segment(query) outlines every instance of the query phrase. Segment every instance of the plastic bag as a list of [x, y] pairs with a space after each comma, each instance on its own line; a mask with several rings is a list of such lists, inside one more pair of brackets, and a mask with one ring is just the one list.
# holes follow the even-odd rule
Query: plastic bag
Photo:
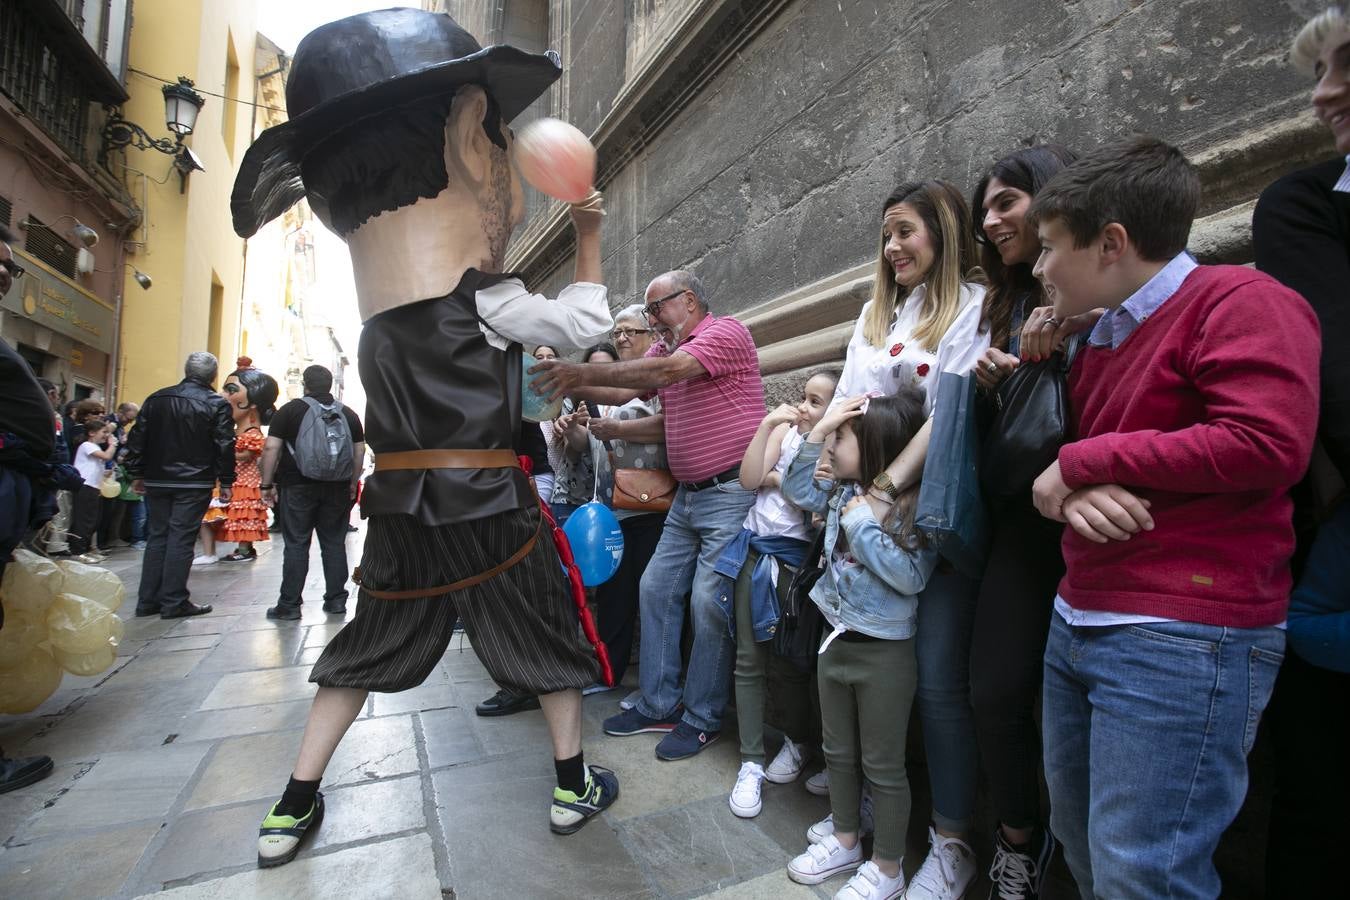
[[21, 714], [33, 711], [55, 692], [62, 679], [62, 671], [49, 651], [42, 647], [36, 647], [18, 665], [0, 670], [0, 714]]
[[105, 606], [89, 598], [67, 593], [58, 594], [47, 615], [47, 625], [48, 639], [54, 649], [69, 654], [88, 654], [110, 645], [114, 646], [114, 621], [120, 626], [120, 620]]
[[15, 549], [11, 563], [6, 566], [0, 589], [6, 612], [23, 611], [39, 617], [44, 615], [58, 593], [62, 590], [63, 574], [52, 561], [25, 549]]
[[57, 650], [53, 650], [53, 655], [58, 665], [67, 672], [73, 675], [82, 676], [90, 676], [99, 674], [110, 668], [116, 658], [116, 651], [114, 646], [107, 644], [92, 653], [84, 654], [72, 654]]
[[60, 591], [91, 599], [112, 611], [118, 610], [124, 601], [126, 590], [122, 580], [106, 569], [81, 563], [73, 560], [61, 560], [57, 565], [64, 578]]
[[45, 620], [26, 611], [18, 610], [7, 610], [5, 617], [4, 627], [0, 629], [0, 669], [6, 669], [20, 664], [40, 642], [46, 639], [47, 630]]

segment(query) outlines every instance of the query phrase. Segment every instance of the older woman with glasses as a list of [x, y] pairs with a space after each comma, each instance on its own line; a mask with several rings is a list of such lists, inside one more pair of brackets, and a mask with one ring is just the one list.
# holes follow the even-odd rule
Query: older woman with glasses
[[[620, 406], [600, 407], [605, 413], [601, 417], [575, 421], [567, 437], [572, 447], [585, 447], [594, 460], [597, 498], [613, 508], [613, 466], [621, 468], [668, 469], [665, 451], [664, 417], [658, 398], [634, 399]], [[640, 580], [662, 534], [666, 513], [613, 509], [624, 534], [625, 551], [620, 567], [613, 577], [596, 590], [599, 635], [607, 646], [617, 686], [630, 662], [638, 605]], [[633, 304], [616, 314], [612, 340], [620, 362], [643, 359], [655, 339], [641, 304]], [[590, 692], [604, 690], [597, 685]]]

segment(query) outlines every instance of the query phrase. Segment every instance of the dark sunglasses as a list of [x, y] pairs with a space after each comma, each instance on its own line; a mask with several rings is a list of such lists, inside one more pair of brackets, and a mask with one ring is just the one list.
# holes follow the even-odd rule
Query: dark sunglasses
[[13, 278], [17, 279], [24, 275], [26, 270], [11, 258], [0, 263], [4, 268], [8, 270]]
[[659, 314], [660, 306], [665, 302], [686, 292], [686, 289], [680, 289], [662, 297], [648, 304], [644, 308], [645, 314], [652, 318], [656, 318]]

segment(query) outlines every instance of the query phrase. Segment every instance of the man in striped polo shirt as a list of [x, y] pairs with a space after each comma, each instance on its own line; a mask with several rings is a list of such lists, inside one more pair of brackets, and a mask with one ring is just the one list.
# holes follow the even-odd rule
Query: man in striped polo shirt
[[[766, 411], [756, 349], [749, 331], [737, 319], [711, 315], [702, 282], [688, 271], [671, 271], [651, 281], [645, 296], [647, 314], [654, 329], [668, 329], [674, 338], [665, 346], [655, 345], [643, 360], [593, 365], [548, 361], [535, 368], [535, 390], [618, 405], [637, 397], [658, 393], [665, 416], [666, 447], [671, 473], [680, 482], [659, 543], [641, 581], [640, 701], [632, 709], [605, 720], [604, 731], [621, 736], [650, 732], [666, 733], [656, 749], [657, 758], [671, 761], [695, 755], [719, 736], [734, 652], [725, 617], [716, 604], [717, 580], [713, 567], [727, 543], [738, 533], [755, 495], [739, 485], [739, 463]], [[679, 688], [682, 628], [687, 594], [692, 606], [693, 646], [683, 692]]]

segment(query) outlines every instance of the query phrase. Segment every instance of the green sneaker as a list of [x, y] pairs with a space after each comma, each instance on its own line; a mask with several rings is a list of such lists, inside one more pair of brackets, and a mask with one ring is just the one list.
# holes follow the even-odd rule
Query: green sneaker
[[550, 813], [550, 828], [555, 834], [566, 835], [575, 833], [590, 819], [614, 803], [619, 795], [619, 781], [612, 771], [594, 765], [588, 767], [586, 789], [582, 796], [555, 786]]
[[258, 867], [263, 868], [274, 867], [286, 864], [295, 858], [305, 835], [320, 824], [324, 815], [323, 793], [317, 792], [313, 806], [308, 814], [298, 819], [291, 816], [277, 815], [275, 803], [259, 828], [258, 851]]

